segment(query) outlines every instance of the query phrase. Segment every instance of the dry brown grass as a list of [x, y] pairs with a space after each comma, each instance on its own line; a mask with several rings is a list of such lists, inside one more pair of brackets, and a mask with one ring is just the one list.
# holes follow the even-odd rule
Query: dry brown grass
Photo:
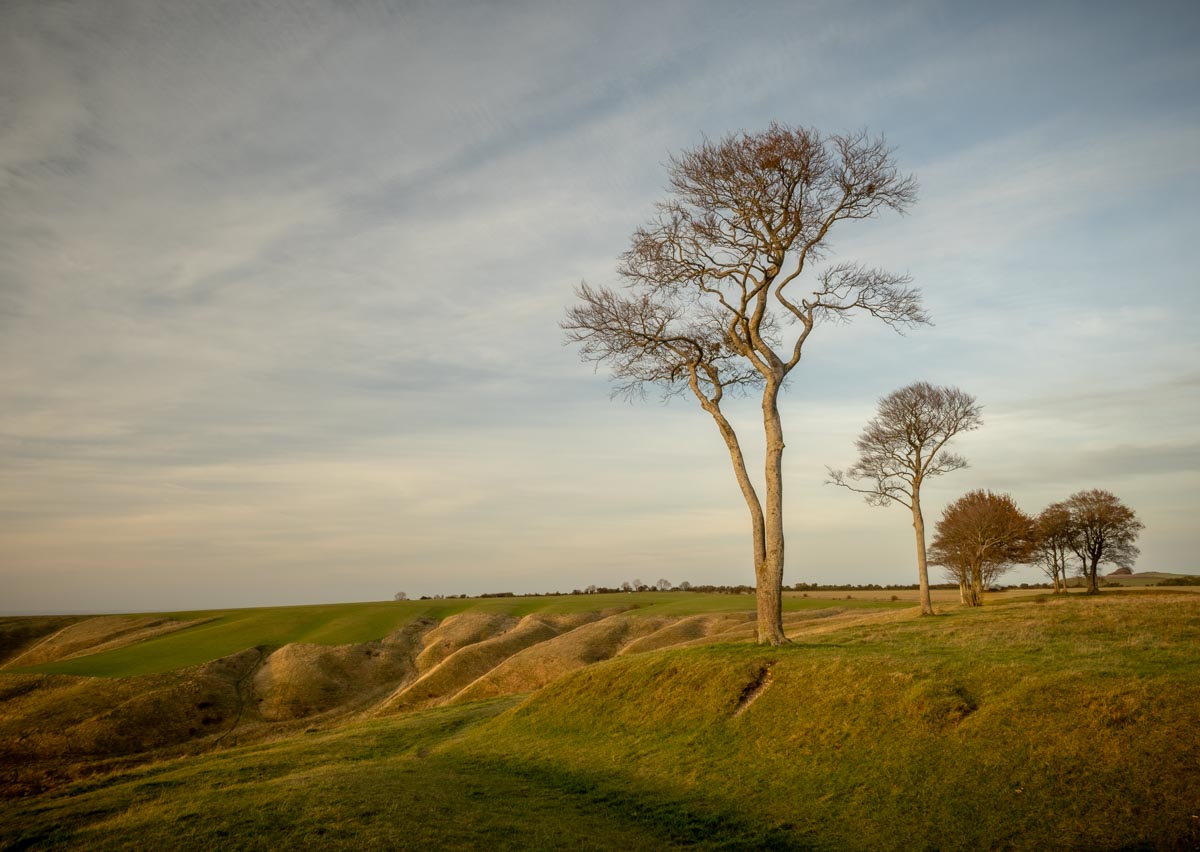
[[[912, 609], [893, 610], [889, 609], [876, 609], [866, 610], [858, 609], [844, 610], [832, 608], [784, 612], [783, 619], [785, 635], [794, 642], [805, 634], [830, 632], [852, 624], [873, 622], [880, 619], [913, 617]], [[751, 613], [745, 620], [696, 638], [678, 642], [673, 647], [694, 647], [721, 642], [755, 642], [757, 637], [756, 621]]]
[[424, 648], [416, 658], [417, 669], [422, 673], [427, 672], [461, 648], [501, 635], [516, 626], [521, 621], [517, 616], [474, 611], [466, 611], [446, 618], [426, 635]]
[[526, 648], [553, 638], [563, 631], [583, 622], [597, 618], [597, 613], [566, 616], [531, 615], [525, 617], [513, 628], [499, 635], [458, 649], [412, 683], [398, 690], [379, 705], [378, 713], [391, 713], [431, 706], [444, 703], [471, 683], [513, 655]]
[[0, 764], [5, 767], [0, 779], [0, 796], [35, 792], [85, 771], [87, 762], [138, 755], [173, 746], [210, 740], [232, 729], [240, 720], [244, 707], [244, 684], [261, 656], [252, 648], [238, 655], [180, 671], [120, 679], [41, 675], [9, 675], [0, 680]]
[[732, 629], [743, 627], [754, 620], [754, 613], [718, 613], [689, 616], [668, 624], [651, 634], [634, 640], [620, 650], [620, 654], [639, 653], [663, 649], [694, 640], [720, 635]]
[[362, 703], [383, 691], [390, 692], [414, 677], [416, 672], [411, 648], [398, 644], [372, 643], [328, 646], [299, 643], [289, 644], [271, 654], [254, 675], [252, 680], [259, 715], [268, 722], [300, 719]]
[[563, 674], [615, 656], [629, 643], [657, 632], [671, 620], [661, 617], [657, 618], [623, 614], [615, 614], [596, 622], [581, 626], [548, 640], [527, 648], [503, 661], [454, 696], [454, 702], [470, 701], [536, 690]]
[[251, 684], [257, 717], [268, 722], [284, 722], [324, 715], [339, 716], [371, 706], [418, 677], [417, 652], [437, 629], [432, 620], [420, 619], [394, 632], [381, 641], [330, 646], [305, 643], [291, 643], [271, 653], [254, 674]]
[[11, 660], [42, 641], [48, 636], [75, 622], [82, 620], [81, 616], [14, 616], [12, 617], [0, 617], [0, 669]]

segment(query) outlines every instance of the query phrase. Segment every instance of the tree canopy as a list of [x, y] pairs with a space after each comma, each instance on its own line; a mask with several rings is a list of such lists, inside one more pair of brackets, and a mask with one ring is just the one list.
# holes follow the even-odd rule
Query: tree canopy
[[931, 561], [946, 568], [951, 577], [957, 581], [963, 594], [963, 602], [970, 606], [982, 605], [982, 593], [1005, 571], [1029, 557], [1032, 540], [1032, 519], [1019, 509], [1011, 496], [984, 490], [975, 490], [964, 495], [946, 508], [936, 526], [935, 537], [930, 551]]
[[1070, 516], [1070, 548], [1081, 560], [1081, 571], [1087, 580], [1089, 593], [1099, 592], [1097, 573], [1099, 564], [1108, 563], [1129, 567], [1135, 562], [1140, 552], [1135, 543], [1144, 526], [1135, 513], [1110, 492], [1099, 488], [1074, 493], [1063, 503]]

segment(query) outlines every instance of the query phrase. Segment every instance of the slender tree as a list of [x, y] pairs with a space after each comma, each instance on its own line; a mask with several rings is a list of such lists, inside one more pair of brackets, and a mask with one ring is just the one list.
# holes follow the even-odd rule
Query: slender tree
[[1010, 495], [977, 490], [968, 493], [947, 507], [937, 525], [930, 553], [932, 564], [943, 565], [960, 586], [964, 603], [969, 606], [981, 606], [983, 592], [1002, 574], [1014, 565], [1025, 561], [1029, 558], [1033, 521], [1017, 507]]
[[1135, 543], [1144, 525], [1131, 510], [1110, 492], [1099, 489], [1076, 492], [1063, 502], [1071, 517], [1070, 547], [1081, 561], [1081, 572], [1087, 581], [1087, 594], [1099, 593], [1097, 572], [1100, 563], [1109, 563], [1128, 567], [1134, 563], [1140, 552]]
[[[898, 173], [885, 140], [860, 133], [824, 136], [813, 130], [773, 124], [760, 134], [736, 133], [670, 158], [668, 166], [671, 197], [657, 205], [657, 217], [636, 231], [617, 271], [629, 287], [621, 293], [582, 284], [563, 324], [568, 340], [579, 345], [582, 358], [608, 364], [618, 384], [615, 392], [638, 395], [653, 385], [665, 396], [690, 392], [714, 421], [726, 447], [751, 520], [759, 642], [785, 643], [780, 604], [785, 560], [782, 462], [785, 443], [778, 398], [815, 327], [861, 310], [896, 328], [927, 322], [918, 291], [909, 287], [907, 277], [846, 262], [826, 267], [800, 292], [813, 264], [829, 252], [828, 236], [841, 222], [868, 218], [885, 208], [903, 212], [915, 199], [916, 181]], [[765, 496], [761, 499], [749, 474], [740, 441], [723, 408], [729, 395], [760, 391], [765, 444], [764, 473]]]
[[957, 434], [978, 428], [982, 423], [980, 408], [974, 397], [956, 388], [935, 386], [922, 381], [900, 389], [880, 400], [877, 413], [856, 441], [859, 457], [846, 471], [828, 469], [830, 478], [828, 482], [865, 495], [868, 504], [879, 506], [898, 504], [910, 509], [914, 529], [922, 615], [933, 615], [927, 564], [925, 527], [921, 506], [921, 489], [926, 479], [966, 467], [966, 458], [946, 450], [947, 442]]
[[1033, 558], [1046, 575], [1052, 580], [1055, 594], [1067, 593], [1067, 561], [1072, 552], [1074, 532], [1070, 510], [1062, 501], [1050, 505], [1039, 514], [1034, 523]]

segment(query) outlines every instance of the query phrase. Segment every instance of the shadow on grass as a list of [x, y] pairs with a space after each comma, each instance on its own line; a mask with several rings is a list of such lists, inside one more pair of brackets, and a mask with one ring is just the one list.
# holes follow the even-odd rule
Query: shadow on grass
[[571, 771], [545, 764], [489, 759], [472, 760], [473, 767], [487, 774], [494, 773], [517, 779], [533, 788], [530, 793], [543, 790], [567, 796], [589, 810], [602, 811], [615, 821], [636, 827], [660, 837], [664, 848], [688, 848], [734, 850], [787, 850], [794, 852], [817, 849], [822, 845], [814, 838], [804, 840], [797, 836], [797, 827], [790, 824], [769, 825], [748, 820], [730, 807], [697, 798], [687, 798], [647, 786], [628, 777]]

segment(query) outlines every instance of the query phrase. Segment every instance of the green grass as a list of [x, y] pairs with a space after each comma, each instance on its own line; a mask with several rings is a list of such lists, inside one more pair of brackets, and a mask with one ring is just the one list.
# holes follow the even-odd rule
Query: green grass
[[576, 776], [525, 771], [437, 749], [462, 731], [485, 722], [520, 700], [511, 698], [419, 713], [393, 720], [355, 725], [339, 731], [146, 768], [111, 778], [78, 784], [62, 794], [0, 808], [0, 842], [8, 849], [70, 847], [104, 850], [129, 848], [132, 838], [138, 848], [238, 848], [571, 849], [660, 848], [705, 839], [736, 847], [757, 838], [780, 840], [773, 848], [791, 848], [788, 836], [761, 830], [736, 815], [701, 811], [679, 812], [675, 802], [636, 788], [619, 789]]
[[[756, 824], [786, 831], [799, 842], [836, 848], [1193, 848], [1200, 840], [1200, 599], [1130, 596], [954, 612], [943, 617], [846, 628], [782, 650], [732, 645], [640, 656], [597, 665], [549, 686], [535, 700], [456, 744], [479, 760], [668, 789], [682, 806], [754, 813]], [[769, 665], [773, 682], [744, 713], [734, 717], [738, 699]]]
[[[508, 698], [423, 712], [151, 766], [85, 782], [30, 800], [0, 804], [0, 844], [10, 848], [168, 848], [733, 849], [1190, 849], [1200, 843], [1200, 596], [1140, 593], [1052, 599], [955, 612], [933, 619], [886, 619], [842, 627], [785, 648], [726, 644], [621, 657], [566, 675], [526, 701]], [[738, 716], [738, 702], [769, 668], [769, 686]]]
[[[298, 642], [332, 645], [375, 641], [421, 617], [441, 618], [467, 610], [522, 616], [539, 612], [550, 614], [590, 612], [611, 608], [636, 608], [636, 613], [650, 615], [677, 615], [754, 610], [752, 596], [667, 592], [647, 592], [623, 594], [469, 599], [361, 603], [164, 613], [156, 615], [184, 620], [213, 619], [202, 624], [114, 650], [31, 667], [10, 669], [14, 672], [110, 677], [125, 677], [169, 671], [217, 659], [251, 647], [275, 647]], [[828, 607], [867, 608], [908, 606], [912, 604], [865, 600], [832, 601], [786, 596], [783, 608], [787, 611]]]

